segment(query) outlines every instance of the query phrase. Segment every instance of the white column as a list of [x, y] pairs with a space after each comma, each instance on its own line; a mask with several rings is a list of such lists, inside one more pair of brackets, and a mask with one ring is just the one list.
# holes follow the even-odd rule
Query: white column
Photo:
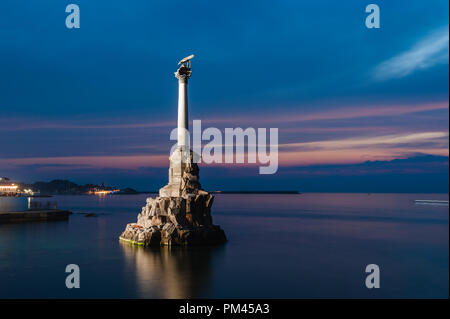
[[186, 130], [188, 130], [188, 107], [187, 92], [187, 88], [188, 78], [185, 76], [179, 76], [178, 79], [179, 88], [178, 93], [178, 125], [177, 123], [178, 131], [178, 147], [183, 147], [189, 144], [187, 139]]

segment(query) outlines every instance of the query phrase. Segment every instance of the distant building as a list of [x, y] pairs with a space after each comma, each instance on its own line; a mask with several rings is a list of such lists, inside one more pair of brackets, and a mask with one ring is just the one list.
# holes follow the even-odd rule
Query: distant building
[[10, 181], [10, 179], [6, 177], [1, 177], [0, 180], [0, 196], [14, 196], [19, 193], [19, 187]]
[[92, 195], [101, 195], [99, 196], [105, 195], [109, 195], [118, 193], [121, 190], [117, 189], [108, 189], [108, 187], [93, 187], [95, 188], [91, 188], [87, 193], [87, 194]]

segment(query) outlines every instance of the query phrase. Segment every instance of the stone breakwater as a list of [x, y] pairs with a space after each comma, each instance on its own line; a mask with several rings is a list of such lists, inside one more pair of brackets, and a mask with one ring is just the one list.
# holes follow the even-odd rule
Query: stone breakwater
[[144, 246], [177, 245], [207, 245], [220, 244], [226, 242], [226, 237], [224, 231], [218, 226], [212, 224], [211, 209], [214, 200], [214, 196], [202, 190], [199, 194], [186, 194], [182, 197], [165, 197], [147, 198], [146, 204], [137, 218], [137, 222], [128, 224], [119, 239], [135, 244]]
[[69, 215], [72, 214], [71, 212], [64, 210], [51, 209], [53, 210], [31, 210], [15, 212], [0, 212], [0, 224], [4, 223], [19, 222], [47, 221], [60, 220], [65, 220], [69, 219]]

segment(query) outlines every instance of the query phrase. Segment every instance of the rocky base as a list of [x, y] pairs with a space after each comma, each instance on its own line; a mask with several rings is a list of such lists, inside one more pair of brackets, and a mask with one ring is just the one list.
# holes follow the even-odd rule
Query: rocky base
[[126, 241], [132, 244], [144, 246], [154, 247], [162, 245], [165, 246], [180, 245], [214, 245], [221, 244], [226, 242], [226, 237], [224, 231], [218, 226], [213, 225], [209, 226], [190, 228], [184, 228], [167, 222], [164, 226], [143, 227], [135, 223], [132, 223], [127, 225], [125, 230], [120, 237], [121, 240]]
[[125, 231], [121, 234], [120, 239], [138, 245], [146, 246], [173, 245], [213, 245], [225, 243], [227, 239], [223, 230], [218, 226], [212, 224], [211, 207], [213, 202], [214, 196], [204, 191], [193, 194], [186, 195], [183, 197], [165, 197], [147, 198], [147, 202], [138, 216], [137, 223], [131, 223], [127, 225]]

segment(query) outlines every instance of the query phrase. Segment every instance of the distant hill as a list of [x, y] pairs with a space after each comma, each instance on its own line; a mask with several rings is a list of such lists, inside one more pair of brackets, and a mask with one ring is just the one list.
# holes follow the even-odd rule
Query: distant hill
[[[31, 189], [36, 192], [40, 192], [42, 196], [43, 195], [73, 195], [84, 194], [88, 193], [91, 189], [113, 190], [119, 188], [110, 186], [90, 184], [80, 185], [75, 183], [68, 180], [53, 180], [49, 182], [44, 182], [40, 181], [32, 184], [20, 184], [22, 188], [27, 188]], [[124, 194], [128, 194], [137, 193], [137, 191], [131, 188], [120, 189], [120, 193]]]

